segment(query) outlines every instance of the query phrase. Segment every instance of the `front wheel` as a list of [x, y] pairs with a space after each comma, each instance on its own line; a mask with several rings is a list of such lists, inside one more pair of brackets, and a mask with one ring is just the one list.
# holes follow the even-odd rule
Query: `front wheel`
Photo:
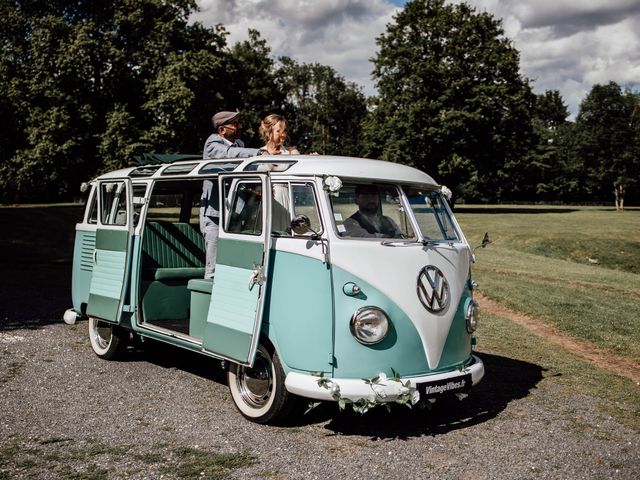
[[292, 410], [295, 404], [296, 397], [287, 391], [284, 384], [285, 375], [276, 352], [271, 352], [261, 344], [257, 350], [253, 367], [246, 367], [235, 364], [230, 365], [228, 376], [228, 384], [234, 403], [242, 415], [252, 421], [263, 424], [276, 423], [284, 419]]
[[91, 345], [96, 355], [101, 358], [109, 360], [117, 358], [123, 352], [126, 347], [127, 332], [117, 326], [105, 321], [90, 317], [89, 320], [89, 336]]

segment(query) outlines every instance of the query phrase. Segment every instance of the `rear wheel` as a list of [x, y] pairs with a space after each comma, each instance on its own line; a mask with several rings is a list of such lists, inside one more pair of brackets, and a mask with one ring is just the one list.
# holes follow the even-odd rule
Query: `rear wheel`
[[228, 382], [233, 401], [242, 415], [252, 421], [263, 424], [280, 422], [291, 412], [295, 404], [296, 397], [287, 391], [284, 384], [285, 375], [276, 352], [272, 352], [263, 345], [259, 345], [253, 367], [248, 367], [232, 364], [228, 373]]
[[89, 336], [91, 345], [96, 355], [101, 358], [109, 360], [120, 356], [126, 347], [126, 341], [129, 334], [118, 326], [105, 321], [90, 317], [89, 320]]

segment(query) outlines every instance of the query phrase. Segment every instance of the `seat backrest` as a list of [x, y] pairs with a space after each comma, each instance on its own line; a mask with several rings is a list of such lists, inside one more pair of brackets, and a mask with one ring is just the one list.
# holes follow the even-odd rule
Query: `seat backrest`
[[204, 267], [206, 255], [203, 236], [195, 226], [187, 223], [147, 222], [144, 230], [142, 242], [143, 258], [143, 268], [173, 268]]

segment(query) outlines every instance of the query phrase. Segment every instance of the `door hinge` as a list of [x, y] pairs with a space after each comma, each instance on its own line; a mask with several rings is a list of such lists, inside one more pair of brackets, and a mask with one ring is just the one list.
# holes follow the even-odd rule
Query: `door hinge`
[[124, 312], [131, 313], [135, 312], [135, 306], [129, 305], [125, 305], [122, 307], [122, 311]]

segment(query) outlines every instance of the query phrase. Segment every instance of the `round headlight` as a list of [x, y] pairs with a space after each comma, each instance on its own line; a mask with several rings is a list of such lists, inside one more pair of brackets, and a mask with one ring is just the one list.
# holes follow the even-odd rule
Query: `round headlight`
[[471, 333], [475, 332], [477, 328], [479, 316], [479, 305], [475, 300], [471, 300], [467, 308], [466, 316], [467, 332]]
[[378, 343], [382, 341], [388, 333], [389, 325], [389, 320], [385, 312], [379, 308], [375, 307], [362, 307], [355, 312], [351, 319], [350, 326], [350, 330], [355, 339], [361, 343], [369, 345]]

